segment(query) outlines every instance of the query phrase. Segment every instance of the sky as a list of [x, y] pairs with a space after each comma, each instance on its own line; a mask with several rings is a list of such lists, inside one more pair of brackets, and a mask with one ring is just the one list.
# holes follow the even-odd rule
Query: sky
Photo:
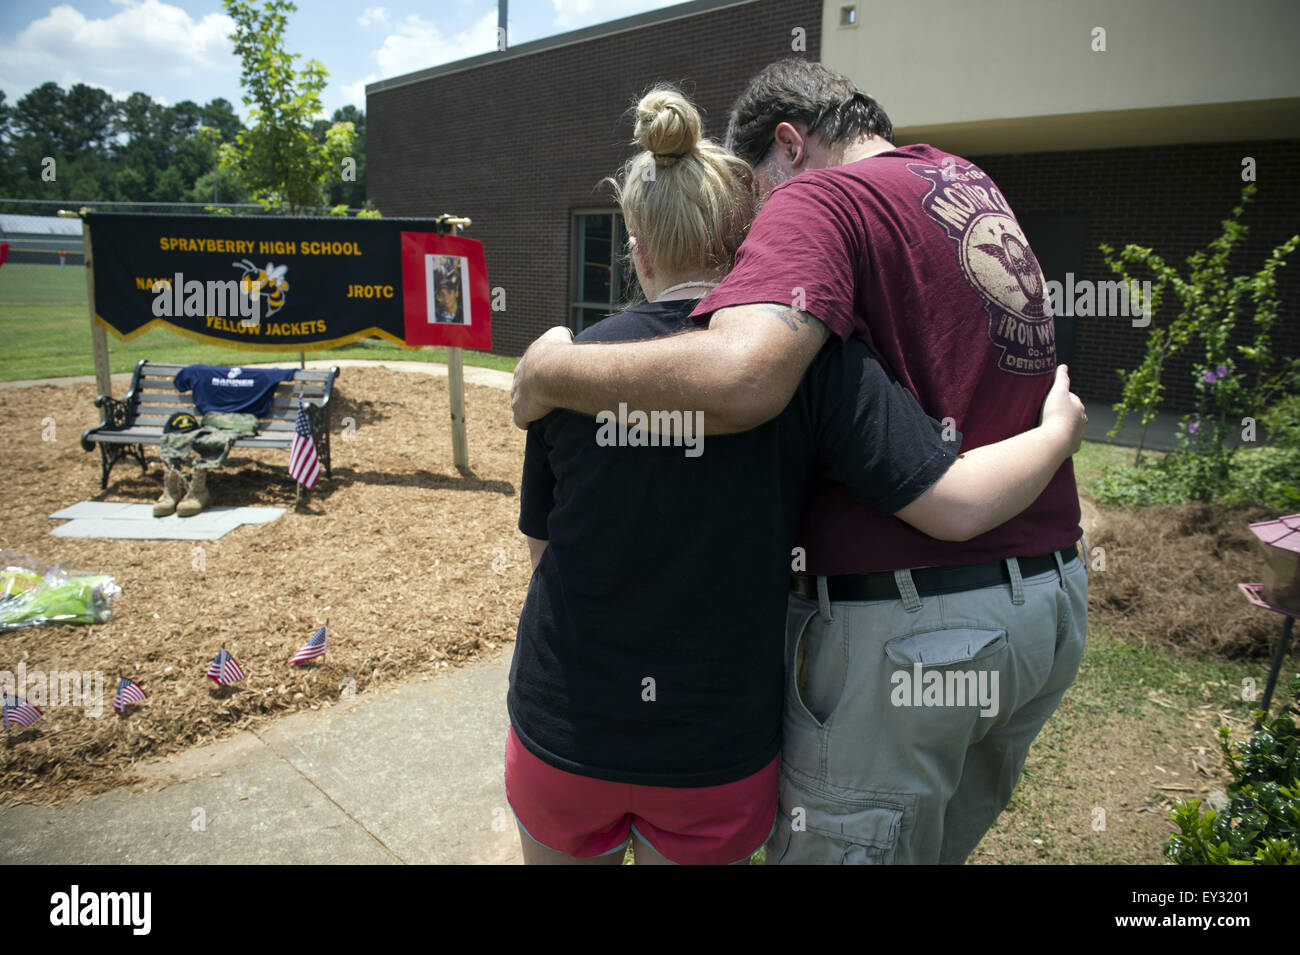
[[[217, 0], [0, 0], [0, 88], [11, 105], [30, 89], [52, 80], [67, 88], [78, 81], [105, 89], [120, 99], [138, 90], [167, 105], [188, 99], [201, 103], [224, 96], [246, 117], [239, 80], [239, 64], [228, 37], [234, 25]], [[497, 0], [360, 0], [354, 3], [331, 0], [296, 0], [298, 11], [289, 15], [284, 48], [301, 56], [296, 65], [315, 58], [324, 64], [330, 79], [322, 98], [326, 115], [348, 103], [364, 108], [366, 84], [496, 49]], [[509, 40], [514, 45], [670, 5], [679, 0], [509, 0]]]

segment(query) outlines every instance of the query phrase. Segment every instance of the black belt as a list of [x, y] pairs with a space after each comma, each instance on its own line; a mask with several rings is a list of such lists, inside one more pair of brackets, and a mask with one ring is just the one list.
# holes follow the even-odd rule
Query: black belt
[[[931, 596], [976, 589], [1010, 583], [1010, 574], [1005, 561], [985, 564], [920, 568], [909, 571], [919, 596]], [[868, 601], [901, 599], [892, 571], [856, 575], [840, 575], [826, 578], [830, 601]], [[1031, 577], [1057, 568], [1057, 552], [1039, 556], [1017, 558], [1021, 577]], [[817, 576], [791, 575], [791, 593], [805, 599], [817, 601]], [[1061, 562], [1066, 563], [1078, 559], [1077, 547], [1073, 545], [1058, 552]]]

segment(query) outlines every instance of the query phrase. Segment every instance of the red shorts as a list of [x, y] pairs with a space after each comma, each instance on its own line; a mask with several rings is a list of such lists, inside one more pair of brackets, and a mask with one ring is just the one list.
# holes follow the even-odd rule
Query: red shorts
[[508, 734], [505, 767], [506, 796], [524, 833], [545, 847], [582, 859], [625, 850], [633, 832], [666, 859], [681, 864], [727, 864], [744, 862], [768, 840], [774, 831], [778, 802], [779, 756], [757, 773], [736, 782], [710, 787], [688, 788], [648, 786], [618, 783], [566, 772], [544, 762], [523, 746], [511, 728]]

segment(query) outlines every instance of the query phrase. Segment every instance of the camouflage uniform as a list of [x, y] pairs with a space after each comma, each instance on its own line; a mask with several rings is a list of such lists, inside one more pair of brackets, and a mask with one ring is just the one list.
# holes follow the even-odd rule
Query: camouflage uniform
[[200, 428], [189, 431], [179, 431], [163, 434], [160, 443], [160, 455], [167, 467], [177, 469], [190, 461], [191, 451], [195, 456], [192, 463], [195, 468], [214, 469], [223, 465], [235, 440], [256, 434], [258, 420], [255, 415], [238, 413], [208, 412], [202, 416]]

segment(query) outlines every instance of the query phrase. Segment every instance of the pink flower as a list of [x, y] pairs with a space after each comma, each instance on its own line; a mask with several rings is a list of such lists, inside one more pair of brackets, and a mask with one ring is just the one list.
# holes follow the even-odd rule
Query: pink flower
[[1196, 434], [1199, 429], [1199, 424], [1196, 422], [1190, 422], [1187, 427], [1190, 434]]
[[1217, 370], [1217, 377], [1221, 379], [1227, 376], [1228, 371], [1226, 366], [1219, 366]]
[[1207, 370], [1203, 376], [1203, 380], [1208, 383], [1212, 383], [1216, 381], [1216, 375], [1214, 371]]

